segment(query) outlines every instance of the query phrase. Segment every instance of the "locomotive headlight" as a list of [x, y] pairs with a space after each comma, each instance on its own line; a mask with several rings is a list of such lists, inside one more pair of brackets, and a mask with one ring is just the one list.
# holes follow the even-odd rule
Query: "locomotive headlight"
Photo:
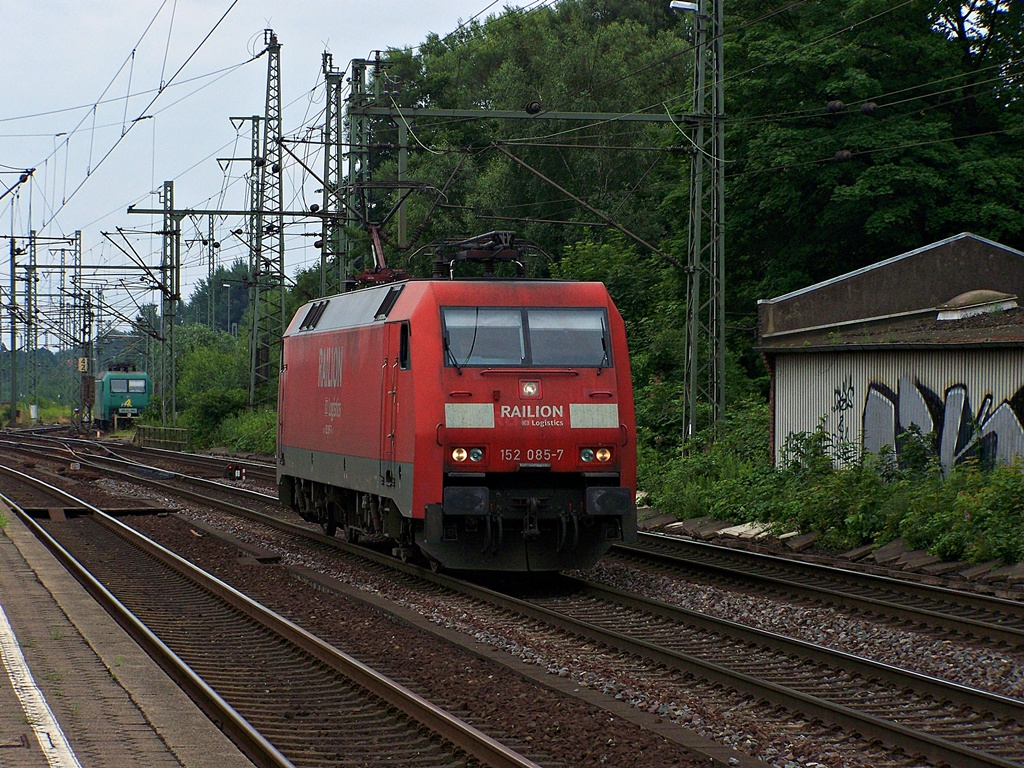
[[483, 450], [480, 448], [471, 448], [468, 453], [469, 460], [473, 462], [480, 462], [483, 458]]
[[602, 462], [606, 462], [610, 461], [611, 457], [611, 451], [607, 448], [599, 448], [595, 454], [597, 461]]
[[452, 459], [456, 462], [464, 462], [467, 458], [469, 454], [467, 450], [463, 448], [455, 448], [452, 452]]
[[595, 453], [593, 449], [589, 448], [583, 448], [580, 452], [580, 457], [583, 462], [592, 462], [595, 457]]
[[540, 383], [537, 381], [521, 381], [521, 396], [525, 398], [537, 398], [540, 394]]

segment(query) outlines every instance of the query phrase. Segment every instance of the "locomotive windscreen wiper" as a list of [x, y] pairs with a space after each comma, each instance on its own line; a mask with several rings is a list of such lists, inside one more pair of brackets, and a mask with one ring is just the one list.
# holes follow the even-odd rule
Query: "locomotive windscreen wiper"
[[459, 375], [462, 375], [461, 367], [451, 348], [450, 341], [450, 333], [446, 330], [443, 336], [443, 346], [446, 357], [457, 370]]

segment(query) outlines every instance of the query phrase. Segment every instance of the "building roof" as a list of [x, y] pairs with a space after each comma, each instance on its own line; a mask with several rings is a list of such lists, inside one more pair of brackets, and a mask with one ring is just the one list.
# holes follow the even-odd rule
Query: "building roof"
[[[1024, 310], [1015, 305], [1024, 303], [1024, 253], [967, 232], [785, 295], [759, 302], [759, 342], [765, 352], [800, 351], [829, 351], [882, 348], [972, 346], [1024, 346]], [[971, 312], [957, 312], [957, 319], [939, 320], [939, 311], [966, 305], [971, 298]]]

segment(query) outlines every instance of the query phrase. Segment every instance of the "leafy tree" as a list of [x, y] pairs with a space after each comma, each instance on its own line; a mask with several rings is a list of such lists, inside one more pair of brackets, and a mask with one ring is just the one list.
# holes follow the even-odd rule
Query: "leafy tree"
[[[530, 10], [508, 9], [503, 16], [472, 23], [444, 40], [432, 34], [416, 52], [389, 50], [387, 80], [400, 85], [395, 102], [405, 106], [523, 111], [534, 101], [541, 114], [534, 120], [422, 120], [412, 127], [418, 146], [431, 149], [412, 154], [410, 176], [429, 181], [447, 197], [424, 222], [434, 201], [425, 197], [411, 201], [411, 220], [422, 222], [421, 242], [440, 236], [513, 228], [552, 255], [581, 235], [583, 225], [597, 218], [567, 195], [494, 147], [496, 143], [567, 191], [649, 239], [665, 234], [667, 223], [649, 213], [658, 209], [663, 181], [654, 171], [672, 157], [668, 150], [676, 128], [641, 123], [593, 121], [589, 124], [544, 118], [547, 113], [561, 111], [664, 112], [674, 100], [691, 64], [683, 28], [668, 7], [601, 0], [565, 0], [554, 6]], [[382, 174], [394, 173], [391, 153], [384, 151], [376, 158]], [[395, 137], [382, 128], [381, 138]]]
[[[243, 260], [238, 260], [226, 268], [221, 266], [216, 269], [212, 277], [199, 280], [179, 316], [183, 324], [200, 323], [211, 327], [211, 320], [216, 323], [216, 328], [230, 334], [235, 327], [241, 327], [250, 301], [250, 292], [248, 272], [248, 266]], [[212, 293], [214, 311], [212, 319], [208, 308]]]
[[246, 337], [234, 338], [222, 333], [217, 333], [202, 325], [193, 324], [182, 327], [178, 340], [182, 351], [175, 362], [177, 366], [177, 405], [181, 412], [180, 425], [192, 429], [193, 440], [202, 445], [208, 443], [224, 419], [242, 412], [248, 404], [249, 369]]
[[759, 20], [769, 9], [767, 2], [748, 0], [730, 4], [731, 26], [737, 30], [727, 44], [728, 172], [726, 213], [729, 226], [728, 269], [734, 305], [751, 307], [754, 300], [842, 273], [967, 229], [1017, 247], [1024, 245], [1022, 114], [1019, 66], [1008, 57], [1020, 44], [1020, 3], [988, 1], [884, 4], [871, 0], [821, 0]]

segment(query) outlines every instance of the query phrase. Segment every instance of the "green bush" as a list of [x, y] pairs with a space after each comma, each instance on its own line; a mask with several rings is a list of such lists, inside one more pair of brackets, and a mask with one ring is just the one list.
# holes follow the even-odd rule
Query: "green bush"
[[248, 393], [240, 389], [232, 389], [226, 390], [212, 389], [195, 395], [187, 409], [183, 411], [179, 419], [179, 426], [190, 428], [192, 443], [198, 447], [208, 447], [217, 443], [223, 422], [244, 412], [248, 404]]
[[225, 418], [216, 433], [216, 443], [232, 450], [274, 455], [276, 451], [276, 436], [277, 414], [275, 409], [263, 409], [255, 411], [245, 411]]
[[912, 547], [926, 549], [941, 557], [976, 563], [991, 560], [1024, 561], [1024, 461], [988, 469], [970, 461], [944, 472], [935, 454], [935, 437], [913, 430], [898, 437], [900, 452], [860, 455], [853, 446], [834, 442], [821, 425], [814, 432], [791, 435], [780, 452], [779, 466], [773, 466], [768, 450], [768, 409], [762, 402], [750, 401], [733, 406], [715, 436], [709, 430], [688, 443], [686, 453], [658, 451], [653, 441], [641, 442], [639, 466], [640, 486], [650, 492], [653, 505], [682, 519], [706, 515], [731, 522], [768, 522], [777, 531], [820, 532], [823, 546], [847, 549], [867, 543], [881, 544], [902, 535]]
[[997, 467], [985, 473], [986, 482], [980, 487], [977, 495], [970, 501], [964, 496], [958, 497], [956, 509], [963, 513], [965, 521], [971, 523], [975, 534], [966, 546], [964, 552], [965, 558], [973, 562], [1001, 559], [1008, 562], [1024, 561], [1024, 462], [1018, 460], [1014, 465]]
[[42, 398], [39, 403], [38, 418], [40, 424], [56, 424], [70, 421], [72, 408], [69, 406], [57, 403], [53, 401]]
[[901, 520], [900, 531], [913, 546], [924, 547], [944, 559], [965, 560], [976, 563], [996, 559], [1014, 562], [1024, 560], [1024, 464], [1019, 460], [1011, 465], [1001, 465], [987, 471], [974, 462], [956, 466], [942, 482], [937, 484], [926, 498], [929, 503], [919, 504]]
[[649, 439], [641, 431], [638, 470], [641, 487], [650, 493], [653, 502], [664, 511], [682, 518], [710, 515], [732, 520], [769, 519], [774, 488], [781, 479], [775, 476], [768, 447], [768, 409], [766, 404], [753, 400], [747, 400], [730, 409], [717, 434], [711, 430], [704, 430], [688, 442], [685, 456], [673, 443], [661, 450], [658, 441]]

